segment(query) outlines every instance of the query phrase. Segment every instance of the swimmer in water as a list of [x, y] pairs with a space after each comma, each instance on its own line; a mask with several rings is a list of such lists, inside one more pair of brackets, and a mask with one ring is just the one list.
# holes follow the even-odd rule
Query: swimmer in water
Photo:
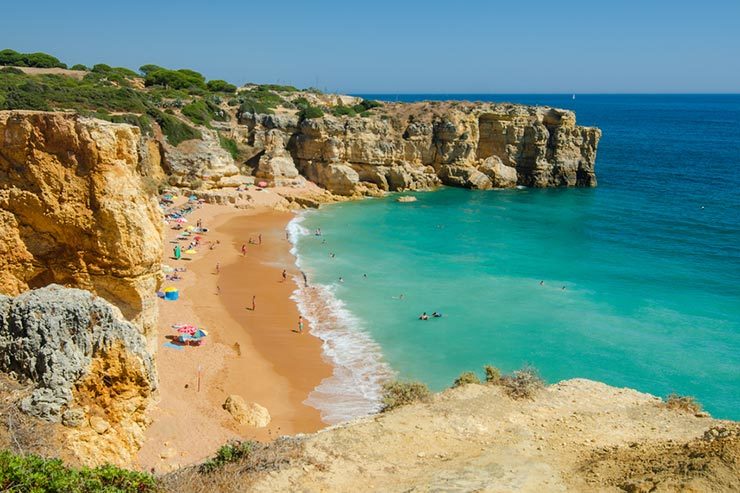
[[429, 317], [428, 316], [425, 311], [419, 316], [419, 320], [428, 320]]
[[432, 315], [435, 319], [436, 318], [442, 317], [442, 314], [435, 311], [435, 313], [434, 311]]

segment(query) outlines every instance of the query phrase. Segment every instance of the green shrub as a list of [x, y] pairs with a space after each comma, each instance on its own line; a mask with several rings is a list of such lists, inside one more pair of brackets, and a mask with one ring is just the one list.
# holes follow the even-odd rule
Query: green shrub
[[156, 71], [157, 70], [168, 70], [160, 66], [152, 64], [145, 64], [140, 67], [139, 70], [145, 76], [152, 72]]
[[382, 412], [389, 411], [405, 405], [417, 402], [427, 402], [432, 394], [425, 384], [418, 382], [410, 382], [394, 381], [385, 383], [382, 388]]
[[335, 116], [349, 116], [351, 117], [356, 116], [356, 111], [351, 107], [343, 105], [338, 105], [331, 108], [331, 113]]
[[69, 69], [73, 70], [84, 71], [88, 71], [89, 69], [85, 65], [81, 64], [75, 64]]
[[288, 85], [268, 84], [262, 84], [257, 86], [257, 91], [265, 91], [288, 92], [298, 92], [298, 89], [296, 87]]
[[526, 366], [519, 370], [515, 371], [512, 375], [508, 375], [502, 378], [500, 383], [505, 389], [509, 396], [515, 399], [531, 399], [540, 390], [546, 385], [534, 367]]
[[227, 82], [223, 80], [211, 80], [207, 82], [207, 89], [212, 92], [219, 92], [232, 93], [236, 92], [237, 87], [234, 85]]
[[10, 49], [0, 50], [0, 65], [5, 66], [35, 67], [40, 68], [67, 68], [66, 64], [62, 63], [56, 58], [50, 55], [43, 53], [20, 53]]
[[188, 69], [172, 70], [159, 68], [146, 73], [145, 82], [145, 86], [162, 86], [167, 88], [180, 89], [206, 89], [205, 78], [199, 73]]
[[185, 141], [195, 139], [201, 139], [202, 135], [200, 131], [191, 127], [180, 120], [176, 117], [155, 109], [149, 109], [148, 114], [159, 124], [170, 145], [176, 146]]
[[235, 462], [241, 459], [247, 458], [251, 454], [255, 447], [255, 443], [250, 441], [242, 442], [237, 441], [220, 447], [215, 456], [211, 459], [202, 464], [199, 468], [200, 472], [209, 473], [227, 464]]
[[666, 397], [664, 404], [668, 409], [676, 410], [692, 414], [697, 414], [702, 412], [702, 406], [693, 396], [683, 396], [673, 393]]
[[15, 67], [8, 66], [1, 69], [0, 68], [0, 73], [7, 74], [11, 74], [22, 75], [24, 74], [23, 70], [20, 69]]
[[477, 375], [473, 372], [468, 371], [463, 373], [454, 381], [452, 386], [453, 388], [469, 384], [481, 384], [480, 380]]
[[310, 102], [305, 98], [305, 97], [301, 96], [300, 97], [293, 99], [291, 102], [297, 109], [302, 110], [311, 106]]
[[237, 160], [239, 156], [239, 152], [237, 144], [235, 140], [225, 137], [219, 134], [219, 140], [221, 147], [229, 152], [234, 160]]
[[313, 87], [309, 87], [303, 90], [303, 92], [306, 92], [319, 95], [323, 94], [323, 92], [319, 89], [315, 87], [311, 86]]
[[502, 377], [501, 373], [499, 369], [490, 365], [485, 365], [484, 367], [485, 379], [487, 383], [494, 384], [500, 384]]
[[309, 119], [320, 118], [324, 116], [324, 114], [321, 108], [313, 106], [309, 106], [304, 108], [300, 111], [298, 115], [300, 120]]
[[121, 469], [111, 465], [107, 465], [94, 468], [84, 468], [76, 469], [65, 466], [60, 459], [47, 459], [32, 455], [19, 456], [6, 451], [0, 451], [0, 490], [5, 491], [44, 492], [95, 492], [102, 491], [130, 493], [142, 493], [155, 492], [159, 490], [156, 480], [148, 474]]

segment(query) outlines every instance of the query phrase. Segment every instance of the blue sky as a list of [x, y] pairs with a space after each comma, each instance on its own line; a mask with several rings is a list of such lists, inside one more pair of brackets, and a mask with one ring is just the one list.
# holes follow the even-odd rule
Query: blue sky
[[0, 10], [0, 48], [50, 52], [69, 64], [102, 62], [136, 69], [146, 63], [199, 70], [209, 78], [221, 78], [234, 82], [278, 82], [345, 92], [513, 93], [518, 92], [740, 92], [740, 0], [624, 0], [609, 2], [572, 0], [406, 1], [274, 1], [180, 0], [171, 2], [130, 0], [118, 1], [6, 1]]

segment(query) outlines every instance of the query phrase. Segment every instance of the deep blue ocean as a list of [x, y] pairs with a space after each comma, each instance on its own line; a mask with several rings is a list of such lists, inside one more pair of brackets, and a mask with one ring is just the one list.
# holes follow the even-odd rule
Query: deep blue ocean
[[[334, 422], [372, 409], [379, 381], [391, 372], [402, 378], [423, 380], [435, 390], [448, 386], [464, 370], [477, 370], [490, 363], [508, 372], [530, 363], [549, 383], [580, 376], [664, 396], [672, 392], [695, 396], [715, 417], [740, 419], [740, 95], [576, 95], [491, 95], [361, 95], [373, 99], [405, 101], [451, 99], [509, 102], [552, 106], [575, 110], [580, 125], [598, 126], [603, 132], [596, 163], [597, 189], [532, 189], [477, 191], [444, 188], [434, 192], [414, 193], [418, 202], [401, 204], [393, 197], [332, 205], [307, 214], [293, 224], [299, 264], [321, 291], [323, 302], [303, 300], [329, 320], [314, 329], [325, 341], [326, 354], [338, 365], [334, 378], [324, 383], [309, 400]], [[417, 315], [437, 310], [445, 316], [424, 322]], [[321, 237], [308, 233], [320, 227]]]

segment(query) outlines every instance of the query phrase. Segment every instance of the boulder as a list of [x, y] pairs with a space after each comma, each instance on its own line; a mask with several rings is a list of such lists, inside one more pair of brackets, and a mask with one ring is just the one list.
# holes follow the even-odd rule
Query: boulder
[[440, 167], [439, 176], [446, 185], [475, 189], [491, 189], [492, 183], [488, 176], [474, 168], [467, 166], [444, 165]]
[[517, 172], [515, 168], [504, 165], [499, 157], [495, 156], [491, 156], [485, 160], [478, 168], [478, 170], [488, 176], [494, 188], [509, 188], [517, 186]]
[[329, 163], [309, 162], [304, 168], [304, 173], [307, 178], [320, 186], [337, 195], [351, 195], [355, 193], [359, 181], [359, 174], [352, 167], [345, 163]]
[[258, 428], [266, 427], [269, 423], [271, 418], [267, 409], [256, 403], [247, 403], [241, 396], [235, 395], [229, 395], [223, 405], [224, 409], [229, 412], [238, 423]]

